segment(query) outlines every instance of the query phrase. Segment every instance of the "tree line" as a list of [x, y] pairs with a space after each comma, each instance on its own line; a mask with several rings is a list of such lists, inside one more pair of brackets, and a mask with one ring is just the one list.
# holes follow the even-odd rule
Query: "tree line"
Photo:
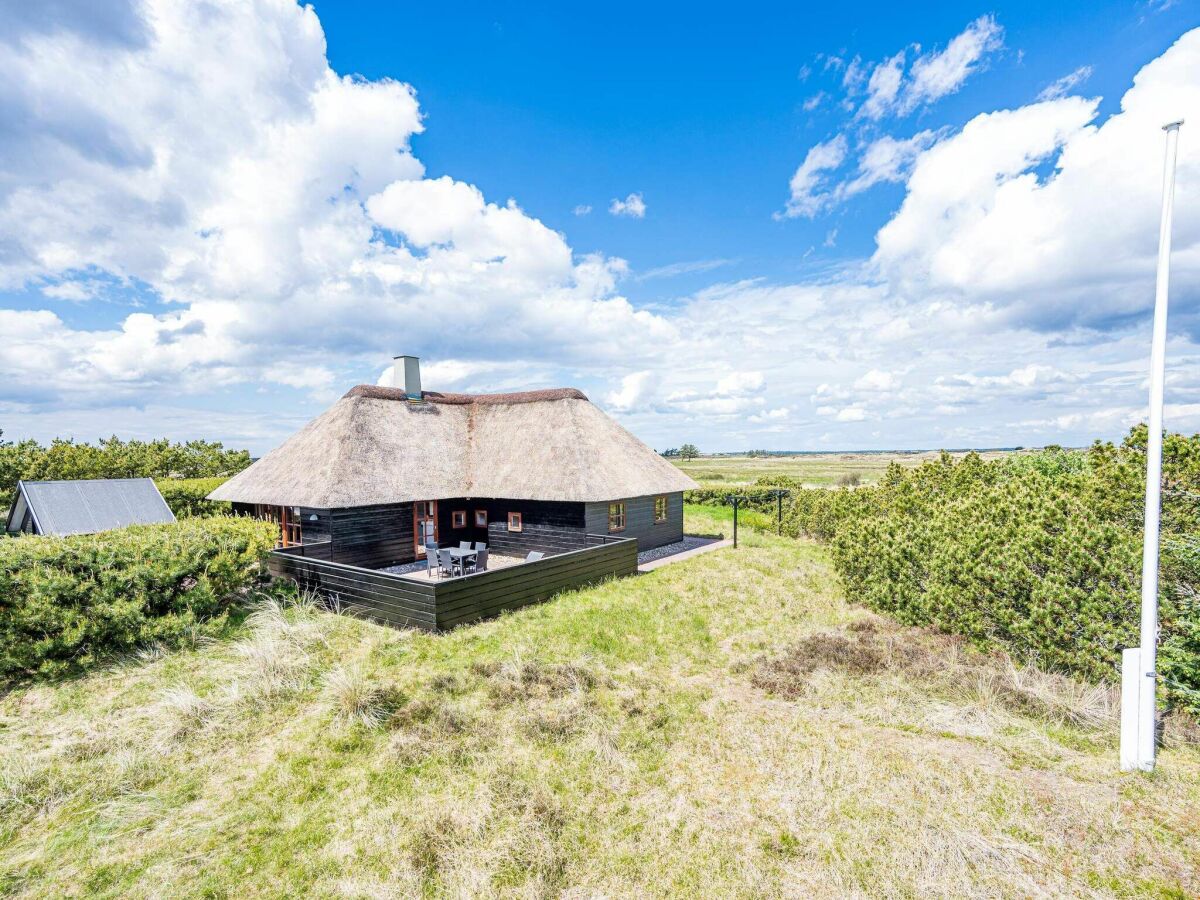
[[200, 440], [173, 442], [165, 438], [146, 441], [123, 441], [113, 436], [93, 444], [58, 438], [45, 446], [31, 439], [16, 442], [4, 440], [0, 430], [0, 504], [8, 511], [18, 480], [67, 480], [97, 478], [207, 478], [233, 475], [249, 466], [252, 460], [248, 450], [226, 449], [222, 442]]

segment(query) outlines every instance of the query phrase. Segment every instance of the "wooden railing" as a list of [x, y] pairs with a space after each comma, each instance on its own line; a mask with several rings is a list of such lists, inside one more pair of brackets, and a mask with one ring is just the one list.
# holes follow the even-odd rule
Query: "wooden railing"
[[270, 570], [277, 576], [293, 578], [301, 588], [318, 592], [333, 606], [351, 614], [402, 627], [443, 630], [543, 600], [563, 590], [575, 589], [607, 578], [634, 574], [637, 570], [637, 541], [631, 538], [595, 534], [595, 545], [548, 556], [543, 559], [435, 582], [319, 559], [304, 551], [303, 545], [272, 552]]

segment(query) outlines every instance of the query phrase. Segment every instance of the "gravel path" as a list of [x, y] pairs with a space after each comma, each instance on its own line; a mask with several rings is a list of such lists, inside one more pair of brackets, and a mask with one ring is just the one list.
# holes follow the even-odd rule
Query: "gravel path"
[[640, 565], [680, 553], [699, 548], [717, 542], [720, 538], [696, 536], [685, 536], [682, 541], [664, 545], [650, 550], [639, 552], [637, 561]]

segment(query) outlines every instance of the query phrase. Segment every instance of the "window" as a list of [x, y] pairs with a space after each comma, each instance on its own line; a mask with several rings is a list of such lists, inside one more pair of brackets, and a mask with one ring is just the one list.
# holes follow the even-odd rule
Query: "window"
[[522, 513], [516, 512], [510, 512], [508, 515], [508, 531], [513, 532], [519, 532], [523, 531]]
[[255, 516], [260, 519], [273, 522], [280, 527], [280, 537], [277, 543], [284, 547], [302, 544], [302, 519], [299, 507], [286, 507], [255, 504]]
[[474, 513], [475, 526], [478, 528], [482, 528], [486, 529], [488, 524], [487, 510], [475, 510]]
[[626, 524], [626, 514], [624, 502], [614, 502], [609, 504], [608, 525], [609, 532], [615, 532], [624, 531]]
[[654, 498], [654, 522], [657, 524], [667, 521], [668, 515], [668, 504], [666, 496], [659, 496]]
[[466, 528], [466, 510], [456, 510], [452, 512], [452, 528], [457, 529]]

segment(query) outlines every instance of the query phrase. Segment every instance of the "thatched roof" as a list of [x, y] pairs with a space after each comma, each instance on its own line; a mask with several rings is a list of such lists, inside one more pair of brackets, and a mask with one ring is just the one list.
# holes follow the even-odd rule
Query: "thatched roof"
[[408, 402], [404, 390], [363, 385], [353, 389], [294, 436], [209, 495], [212, 500], [327, 508], [467, 497], [568, 501], [601, 501], [685, 490], [696, 486], [692, 480], [587, 400], [576, 388], [484, 395], [423, 393], [423, 402]]

